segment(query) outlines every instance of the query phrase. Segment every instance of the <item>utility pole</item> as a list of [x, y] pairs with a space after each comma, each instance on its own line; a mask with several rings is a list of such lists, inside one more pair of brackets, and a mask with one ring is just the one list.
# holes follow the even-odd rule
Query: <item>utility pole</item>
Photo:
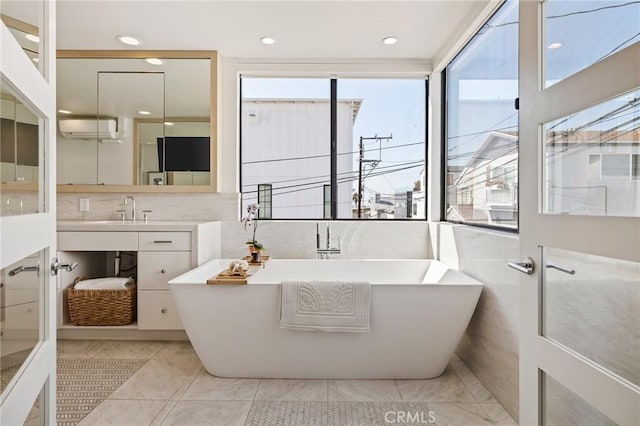
[[[364, 186], [364, 180], [366, 176], [363, 176], [364, 163], [373, 163], [371, 170], [374, 168], [381, 162], [381, 144], [383, 140], [388, 141], [392, 139], [393, 135], [382, 137], [376, 135], [372, 137], [364, 137], [360, 136], [359, 149], [359, 166], [358, 181], [357, 204], [357, 217], [361, 219], [362, 213], [362, 202]], [[368, 140], [374, 140], [379, 142], [379, 158], [376, 160], [368, 160], [364, 158], [364, 141]]]

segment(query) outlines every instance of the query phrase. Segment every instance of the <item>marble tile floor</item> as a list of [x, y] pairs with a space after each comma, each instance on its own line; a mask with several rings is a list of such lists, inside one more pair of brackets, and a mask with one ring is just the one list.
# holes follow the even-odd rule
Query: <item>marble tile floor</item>
[[74, 340], [58, 340], [58, 357], [68, 359], [145, 360], [144, 365], [86, 416], [78, 425], [123, 425], [127, 426], [158, 425], [290, 425], [294, 426], [315, 425], [340, 426], [344, 425], [431, 424], [447, 426], [517, 425], [499, 403], [455, 354], [443, 375], [430, 380], [318, 380], [242, 379], [220, 378], [209, 375], [203, 367], [189, 342]]

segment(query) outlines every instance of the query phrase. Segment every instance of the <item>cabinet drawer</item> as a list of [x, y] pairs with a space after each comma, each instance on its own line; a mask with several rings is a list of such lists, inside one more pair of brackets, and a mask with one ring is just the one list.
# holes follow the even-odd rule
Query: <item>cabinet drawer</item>
[[184, 328], [180, 319], [172, 297], [169, 290], [138, 290], [138, 328], [142, 330], [147, 330], [156, 329], [163, 330], [182, 329]]
[[58, 250], [65, 251], [138, 251], [138, 232], [58, 232]]
[[167, 282], [179, 275], [191, 269], [191, 252], [184, 251], [172, 252], [169, 251], [165, 252], [138, 252], [138, 266], [137, 270], [138, 280], [138, 288], [143, 289], [160, 289], [169, 290]]
[[139, 232], [139, 250], [154, 251], [191, 251], [191, 232]]

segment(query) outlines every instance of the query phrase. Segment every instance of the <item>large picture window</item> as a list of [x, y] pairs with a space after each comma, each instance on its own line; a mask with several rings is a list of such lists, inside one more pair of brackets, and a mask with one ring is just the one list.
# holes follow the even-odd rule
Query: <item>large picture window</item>
[[518, 1], [507, 0], [446, 68], [446, 134], [444, 150], [446, 164], [444, 182], [446, 198], [444, 217], [449, 221], [513, 229], [518, 229], [518, 112], [516, 108], [516, 100], [518, 96]]
[[266, 182], [270, 184], [268, 200], [269, 215], [260, 218], [285, 219], [425, 219], [426, 83], [425, 79], [332, 79], [242, 77], [241, 82], [241, 180], [243, 208], [264, 198], [261, 188]]

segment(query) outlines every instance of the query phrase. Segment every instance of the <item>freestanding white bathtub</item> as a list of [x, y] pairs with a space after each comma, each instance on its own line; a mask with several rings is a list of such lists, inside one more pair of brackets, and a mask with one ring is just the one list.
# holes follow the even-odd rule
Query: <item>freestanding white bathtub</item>
[[[169, 285], [186, 331], [204, 366], [210, 374], [223, 377], [252, 378], [413, 379], [437, 377], [442, 374], [471, 318], [482, 288], [482, 284], [458, 271], [449, 269], [441, 263], [433, 260], [274, 260], [267, 261], [266, 267], [249, 278], [247, 285], [207, 285], [206, 280], [226, 268], [230, 260], [213, 260], [170, 281]], [[370, 333], [302, 331], [280, 328], [280, 282], [286, 280], [349, 280], [368, 281], [372, 284], [371, 295]]]

